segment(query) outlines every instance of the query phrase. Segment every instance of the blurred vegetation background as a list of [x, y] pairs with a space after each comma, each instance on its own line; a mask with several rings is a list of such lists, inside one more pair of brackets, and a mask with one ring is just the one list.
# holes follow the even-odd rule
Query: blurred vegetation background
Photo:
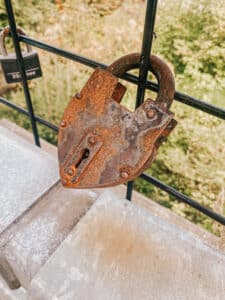
[[[140, 52], [144, 22], [146, 1], [136, 0], [75, 0], [51, 0], [12, 0], [18, 25], [22, 26], [31, 37], [108, 64], [120, 56], [133, 52]], [[224, 1], [202, 0], [198, 1], [190, 0], [181, 1], [169, 0], [159, 1], [155, 30], [157, 37], [153, 43], [153, 53], [166, 60], [174, 72], [176, 81], [176, 89], [224, 108], [225, 104], [225, 63], [224, 59], [225, 39], [225, 10]], [[224, 186], [225, 180], [225, 123], [221, 120], [175, 101], [172, 108], [179, 123], [167, 141], [160, 149], [156, 160], [147, 172], [198, 201], [202, 204], [221, 213], [225, 212]], [[29, 82], [32, 97], [36, 114], [58, 125], [64, 109], [72, 95], [81, 89], [92, 72], [89, 68], [38, 49], [43, 71], [43, 77]], [[225, 235], [221, 227], [215, 224], [212, 220], [142, 180], [138, 178], [135, 182], [135, 189], [179, 214], [212, 232], [218, 235]], [[24, 95], [20, 85], [13, 86], [10, 90], [4, 89], [5, 85], [2, 75], [0, 73], [0, 93], [2, 88], [2, 95], [11, 101], [25, 107]], [[0, 117], [5, 117], [30, 130], [30, 124], [28, 119], [15, 112], [0, 105]], [[128, 83], [124, 83], [129, 89], [122, 103], [131, 109], [134, 109], [136, 87]], [[42, 137], [52, 143], [56, 144], [58, 136], [50, 130], [39, 125], [39, 132]], [[7, 25], [7, 18], [2, 0], [0, 0], [0, 27]], [[148, 92], [146, 96], [155, 97], [154, 93]], [[9, 50], [11, 45], [8, 41]]]

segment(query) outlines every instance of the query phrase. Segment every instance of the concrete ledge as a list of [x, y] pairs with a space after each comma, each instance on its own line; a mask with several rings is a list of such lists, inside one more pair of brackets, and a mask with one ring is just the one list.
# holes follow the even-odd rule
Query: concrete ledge
[[[224, 251], [224, 247], [222, 247], [221, 240], [220, 238], [214, 235], [207, 231], [203, 228], [189, 221], [178, 215], [169, 209], [155, 202], [141, 194], [135, 191], [133, 191], [132, 203], [135, 203], [139, 207], [141, 207], [147, 210], [157, 217], [164, 221], [168, 222], [177, 226], [186, 231], [190, 232], [195, 235], [199, 239], [201, 239], [204, 243], [212, 248], [217, 250]], [[126, 186], [117, 186], [111, 190], [116, 193], [119, 197], [123, 199], [126, 192]]]
[[58, 181], [59, 176], [58, 171], [58, 165], [56, 159], [56, 150], [54, 146], [42, 141], [43, 149], [31, 144], [32, 138], [31, 134], [23, 129], [5, 120], [0, 120], [0, 162], [1, 166], [0, 181], [1, 188], [0, 193], [1, 212], [0, 215], [0, 272], [8, 283], [10, 287], [16, 289], [22, 284], [26, 288], [30, 281], [36, 273], [67, 235], [94, 201], [97, 195], [89, 190], [70, 190], [64, 189]]
[[89, 190], [72, 190], [64, 189], [60, 182], [53, 187], [42, 197], [22, 216], [13, 224], [7, 229], [1, 237], [0, 247], [2, 259], [5, 263], [2, 267], [2, 274], [9, 274], [4, 276], [12, 288], [18, 288], [18, 283], [15, 277], [23, 287], [28, 287], [31, 280], [41, 267], [49, 258], [55, 250], [61, 243], [95, 200], [97, 195], [93, 192]]
[[39, 148], [32, 145], [24, 139], [4, 127], [0, 126], [0, 164], [1, 168], [0, 177], [0, 201], [1, 205], [0, 220], [0, 234], [13, 222], [22, 214], [47, 190], [58, 180], [59, 176], [57, 163], [54, 158], [46, 152]]
[[97, 201], [34, 278], [28, 291], [28, 299], [37, 300], [65, 299], [70, 300], [76, 299], [89, 300], [123, 300], [150, 299], [154, 300], [195, 299], [220, 300], [224, 299], [225, 283], [224, 271], [225, 267], [225, 255], [221, 252], [213, 250], [192, 234], [181, 229], [177, 226], [161, 220], [145, 210], [125, 200], [118, 199], [115, 194], [107, 192], [101, 195]]
[[[132, 200], [137, 206], [142, 207], [146, 209], [161, 219], [172, 223], [192, 233], [213, 249], [224, 250], [221, 246], [221, 239], [193, 223], [176, 214], [170, 210], [162, 206], [141, 194], [133, 190], [133, 195]], [[12, 123], [5, 119], [1, 119], [0, 124], [11, 130], [33, 144], [33, 138], [31, 133], [27, 131], [13, 123]], [[40, 141], [44, 150], [56, 158], [57, 156], [57, 148], [43, 140]], [[124, 198], [126, 194], [126, 187], [123, 185], [114, 187], [110, 190], [113, 190], [119, 197]], [[110, 189], [94, 189], [93, 191], [97, 193], [98, 196], [101, 195], [104, 190], [108, 190]]]
[[[1, 126], [10, 130], [10, 132], [12, 132], [21, 137], [27, 141], [31, 144], [35, 145], [34, 143], [34, 139], [32, 134], [30, 131], [23, 129], [25, 128], [20, 127], [14, 123], [11, 122], [6, 119], [0, 119], [0, 124]], [[40, 139], [41, 145], [41, 149], [55, 157], [57, 160], [57, 148], [53, 145], [49, 143], [42, 139]]]

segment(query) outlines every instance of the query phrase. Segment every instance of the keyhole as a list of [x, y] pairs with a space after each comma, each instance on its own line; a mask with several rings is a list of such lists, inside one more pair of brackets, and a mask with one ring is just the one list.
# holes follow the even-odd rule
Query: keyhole
[[78, 160], [75, 166], [75, 168], [78, 168], [82, 162], [84, 160], [88, 158], [90, 154], [90, 152], [88, 148], [85, 148], [81, 150], [79, 159]]

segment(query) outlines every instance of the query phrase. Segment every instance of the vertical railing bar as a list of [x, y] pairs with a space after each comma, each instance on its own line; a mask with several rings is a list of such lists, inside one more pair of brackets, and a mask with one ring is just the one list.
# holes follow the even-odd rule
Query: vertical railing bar
[[[151, 53], [152, 42], [154, 30], [155, 19], [157, 7], [157, 0], [148, 0], [147, 3], [145, 19], [143, 36], [140, 63], [139, 75], [137, 91], [136, 100], [136, 104], [135, 108], [136, 108], [144, 102], [145, 91], [146, 87], [148, 70], [149, 64], [149, 57]], [[132, 197], [133, 185], [133, 181], [129, 181], [127, 185], [126, 199], [130, 201]]]
[[136, 108], [141, 105], [144, 101], [145, 91], [146, 87], [147, 79], [149, 64], [149, 57], [151, 53], [153, 35], [154, 33], [154, 26], [157, 7], [157, 0], [148, 0], [147, 3], [146, 13], [145, 20], [144, 31], [142, 45], [140, 64], [139, 75], [139, 81], [137, 90], [136, 103]]
[[40, 147], [40, 141], [37, 127], [33, 109], [32, 102], [28, 85], [26, 77], [26, 75], [24, 63], [21, 51], [19, 39], [16, 28], [16, 24], [13, 11], [11, 0], [5, 0], [5, 5], [8, 17], [9, 23], [10, 28], [14, 46], [18, 63], [18, 64], [22, 79], [23, 89], [27, 106], [28, 111], [33, 133], [35, 144]]

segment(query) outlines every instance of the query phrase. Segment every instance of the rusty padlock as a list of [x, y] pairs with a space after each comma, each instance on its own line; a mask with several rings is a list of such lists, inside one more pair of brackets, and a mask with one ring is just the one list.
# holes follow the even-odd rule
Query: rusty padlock
[[[6, 49], [5, 42], [5, 38], [10, 32], [10, 28], [6, 27], [1, 31], [0, 36], [0, 63], [1, 63], [4, 76], [7, 83], [12, 83], [19, 82], [23, 81], [20, 73], [16, 55], [15, 53], [8, 53]], [[27, 44], [27, 51], [22, 52], [22, 56], [24, 61], [26, 76], [28, 80], [40, 77], [42, 76], [42, 72], [39, 59], [37, 52], [33, 50], [31, 46]], [[17, 32], [23, 35], [27, 35], [26, 34], [22, 28], [18, 27], [17, 28]]]
[[72, 99], [66, 108], [59, 127], [58, 144], [58, 151], [60, 175], [62, 183], [65, 187], [76, 188], [88, 188], [107, 187], [121, 184], [133, 179], [142, 173], [148, 167], [155, 157], [157, 149], [164, 139], [170, 133], [177, 123], [173, 118], [173, 113], [168, 110], [173, 100], [175, 90], [174, 79], [172, 73], [167, 65], [160, 59], [156, 56], [150, 55], [149, 68], [156, 77], [159, 84], [159, 91], [155, 101], [148, 99], [133, 112], [132, 112], [120, 104], [126, 89], [123, 85], [118, 82], [118, 78], [131, 69], [139, 67], [140, 58], [140, 54], [134, 53], [125, 56], [119, 59], [106, 69], [97, 68], [93, 73], [80, 93], [76, 94]]

